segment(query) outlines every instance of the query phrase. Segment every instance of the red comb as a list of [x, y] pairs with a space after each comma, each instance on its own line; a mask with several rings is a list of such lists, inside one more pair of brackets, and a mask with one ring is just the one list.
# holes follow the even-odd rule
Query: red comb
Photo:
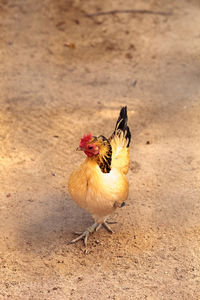
[[84, 134], [84, 136], [81, 140], [80, 143], [80, 147], [83, 148], [84, 148], [84, 147], [92, 138], [92, 134], [90, 133], [86, 134], [88, 135]]

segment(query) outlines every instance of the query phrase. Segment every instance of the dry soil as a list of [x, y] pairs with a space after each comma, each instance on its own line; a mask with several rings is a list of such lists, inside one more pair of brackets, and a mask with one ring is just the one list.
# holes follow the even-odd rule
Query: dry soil
[[[193, 0], [168, 1], [156, 0], [95, 1], [45, 0], [1, 0], [0, 7], [0, 207], [0, 299], [44, 300], [82, 299], [149, 300], [200, 299], [200, 218], [200, 46], [200, 2]], [[65, 243], [74, 237], [72, 231], [84, 229], [92, 223], [91, 216], [76, 206], [67, 192], [67, 182], [70, 172], [83, 161], [84, 155], [75, 151], [81, 137], [85, 133], [108, 136], [113, 130], [121, 105], [128, 105], [129, 123], [133, 137], [131, 148], [131, 166], [128, 176], [130, 183], [130, 194], [126, 205], [111, 217], [119, 222], [112, 226], [116, 233], [111, 235], [102, 229], [90, 237], [86, 252], [81, 241], [73, 246]], [[107, 12], [118, 9], [118, 13], [90, 16], [94, 13]], [[123, 10], [143, 10], [135, 12], [119, 12]]]

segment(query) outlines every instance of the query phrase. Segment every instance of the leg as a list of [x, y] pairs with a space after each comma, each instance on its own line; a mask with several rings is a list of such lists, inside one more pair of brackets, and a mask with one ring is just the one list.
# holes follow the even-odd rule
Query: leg
[[87, 241], [89, 234], [94, 232], [99, 226], [101, 224], [99, 224], [95, 222], [94, 224], [89, 227], [82, 233], [81, 234], [80, 233], [77, 233], [80, 234], [79, 236], [76, 238], [67, 243], [68, 245], [74, 243], [75, 243], [80, 240], [83, 239], [85, 247], [86, 245], [87, 247]]
[[119, 222], [116, 221], [106, 220], [106, 223], [109, 224], [117, 224]]
[[100, 229], [102, 225], [109, 233], [114, 233], [114, 231], [112, 230], [108, 224], [114, 224], [118, 222], [112, 221], [107, 221], [105, 218], [104, 221], [97, 226], [96, 231], [99, 230], [99, 227]]
[[113, 233], [115, 232], [111, 229], [106, 221], [105, 220], [102, 224], [102, 225], [109, 233]]
[[80, 235], [76, 238], [66, 243], [69, 244], [67, 245], [74, 243], [75, 243], [80, 240], [83, 239], [84, 245], [87, 246], [87, 242], [89, 234], [93, 233], [95, 231], [99, 230], [102, 225], [109, 233], [114, 233], [114, 232], [109, 226], [105, 219], [104, 221], [100, 223], [96, 222], [85, 230], [85, 231], [81, 233], [82, 232], [76, 232], [74, 233]]

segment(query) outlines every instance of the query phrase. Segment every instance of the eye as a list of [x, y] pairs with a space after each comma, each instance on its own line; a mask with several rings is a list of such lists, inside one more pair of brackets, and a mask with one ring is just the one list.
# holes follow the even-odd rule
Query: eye
[[89, 148], [90, 150], [94, 148], [92, 146], [88, 146], [88, 150]]

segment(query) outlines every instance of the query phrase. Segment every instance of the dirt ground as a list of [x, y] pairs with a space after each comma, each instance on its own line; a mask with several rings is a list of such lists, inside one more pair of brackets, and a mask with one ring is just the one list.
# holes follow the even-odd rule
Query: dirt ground
[[[122, 0], [93, 1], [47, 0], [1, 0], [0, 5], [0, 182], [0, 299], [57, 299], [82, 299], [149, 300], [200, 299], [200, 186], [200, 30], [200, 1]], [[69, 173], [84, 159], [84, 155], [75, 151], [81, 137], [85, 133], [108, 136], [113, 130], [121, 105], [128, 105], [129, 122], [133, 137], [131, 148], [131, 166], [128, 176], [130, 183], [130, 194], [126, 205], [111, 217], [119, 222], [113, 226], [115, 234], [111, 235], [102, 229], [90, 237], [86, 254], [82, 242], [72, 245], [65, 244], [74, 236], [73, 231], [84, 229], [92, 223], [92, 217], [74, 204], [66, 190]], [[87, 14], [111, 11], [126, 9], [149, 10], [145, 13], [118, 13], [92, 16]], [[149, 12], [165, 12], [170, 14], [152, 14]]]

